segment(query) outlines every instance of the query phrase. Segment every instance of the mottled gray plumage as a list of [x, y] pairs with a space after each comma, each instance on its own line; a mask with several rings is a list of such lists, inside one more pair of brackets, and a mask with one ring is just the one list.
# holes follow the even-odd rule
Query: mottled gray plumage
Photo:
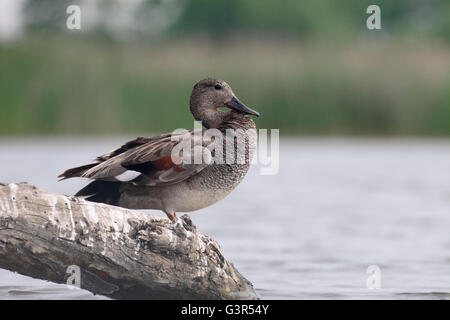
[[[149, 138], [140, 137], [126, 143], [116, 150], [98, 157], [90, 164], [67, 170], [59, 176], [63, 179], [81, 177], [95, 180], [76, 194], [91, 201], [102, 202], [123, 207], [137, 209], [162, 209], [172, 221], [176, 218], [175, 212], [188, 212], [200, 209], [211, 205], [227, 196], [240, 182], [247, 173], [256, 143], [256, 127], [249, 115], [259, 115], [257, 112], [247, 107], [236, 98], [231, 88], [225, 81], [207, 78], [200, 81], [194, 86], [190, 100], [190, 109], [195, 119], [201, 121], [204, 127], [203, 132], [208, 129], [213, 129], [212, 133], [223, 133], [223, 147], [214, 147], [215, 136], [204, 136], [200, 149], [193, 149], [199, 132], [189, 131], [177, 136], [191, 142], [193, 147], [189, 150], [193, 154], [199, 150], [211, 155], [214, 159], [221, 159], [224, 163], [215, 162], [189, 163], [182, 152], [178, 158], [173, 156], [172, 152], [179, 142], [174, 139], [171, 133]], [[229, 128], [238, 132], [237, 137], [226, 135]], [[243, 136], [243, 148], [239, 149], [236, 143]], [[124, 175], [131, 175], [128, 181], [123, 181]], [[220, 107], [229, 107], [229, 111], [221, 111]], [[235, 159], [235, 163], [225, 163], [231, 158]]]

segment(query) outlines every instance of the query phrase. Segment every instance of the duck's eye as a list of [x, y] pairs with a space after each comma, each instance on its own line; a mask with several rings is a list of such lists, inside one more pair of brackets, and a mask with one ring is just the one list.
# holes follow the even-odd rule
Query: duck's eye
[[213, 87], [217, 90], [221, 90], [222, 88], [222, 86], [218, 84]]

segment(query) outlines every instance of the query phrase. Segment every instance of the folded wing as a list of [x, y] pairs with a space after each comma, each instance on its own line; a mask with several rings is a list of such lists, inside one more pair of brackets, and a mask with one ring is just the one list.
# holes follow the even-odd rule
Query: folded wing
[[165, 184], [173, 184], [184, 180], [196, 174], [209, 165], [209, 162], [193, 163], [195, 152], [209, 153], [205, 146], [209, 141], [203, 141], [203, 145], [199, 145], [194, 148], [194, 135], [192, 131], [184, 133], [184, 139], [190, 139], [191, 148], [187, 151], [190, 156], [185, 156], [182, 152], [178, 155], [172, 156], [173, 148], [179, 143], [181, 139], [173, 140], [171, 134], [162, 135], [157, 137], [149, 138], [143, 138], [141, 137], [126, 143], [119, 148], [107, 154], [97, 157], [94, 163], [87, 165], [67, 170], [60, 177], [63, 179], [74, 177], [82, 177], [96, 180], [109, 181], [119, 181], [132, 183], [136, 185], [148, 185], [153, 186]]

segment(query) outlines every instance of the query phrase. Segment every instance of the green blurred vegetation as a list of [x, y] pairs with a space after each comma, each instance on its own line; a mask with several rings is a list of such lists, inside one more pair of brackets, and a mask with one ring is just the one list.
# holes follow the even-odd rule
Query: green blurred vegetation
[[[85, 34], [57, 29], [65, 15], [52, 15], [46, 20], [29, 24], [28, 36], [14, 43], [0, 44], [0, 134], [91, 134], [166, 132], [181, 127], [192, 128], [192, 119], [188, 107], [190, 91], [196, 80], [209, 76], [226, 80], [240, 99], [262, 114], [256, 123], [263, 128], [280, 128], [283, 134], [450, 135], [450, 1], [379, 1], [382, 8], [382, 31], [368, 31], [365, 27], [367, 1], [259, 1], [245, 0], [213, 1], [185, 1], [185, 8], [176, 23], [157, 39], [129, 42], [115, 42], [104, 30]], [[30, 1], [28, 12], [50, 5], [50, 1]]]
[[[382, 30], [378, 31], [377, 36], [381, 34], [396, 37], [419, 39], [436, 39], [450, 41], [450, 0], [345, 0], [281, 0], [277, 1], [265, 0], [153, 0], [139, 0], [132, 3], [142, 3], [133, 18], [136, 24], [148, 24], [148, 29], [133, 30], [130, 38], [138, 37], [142, 42], [150, 42], [154, 40], [151, 22], [146, 14], [147, 11], [165, 2], [175, 4], [168, 7], [172, 12], [176, 6], [182, 8], [180, 16], [159, 37], [170, 37], [174, 39], [183, 39], [197, 33], [212, 40], [220, 40], [234, 34], [256, 34], [262, 37], [269, 35], [280, 37], [291, 37], [298, 40], [321, 39], [340, 41], [360, 36], [368, 37], [372, 33], [365, 28], [366, 8], [373, 4], [380, 5], [382, 12]], [[30, 30], [52, 30], [65, 26], [66, 16], [65, 10], [69, 4], [77, 4], [85, 8], [86, 0], [25, 0], [26, 4], [27, 24]], [[115, 15], [121, 10], [112, 11], [119, 1], [109, 0], [90, 0], [99, 4], [102, 15], [98, 16], [99, 20], [108, 20], [121, 19]], [[108, 23], [98, 24], [92, 32], [107, 39], [114, 39], [114, 32], [107, 28]]]
[[234, 33], [238, 30], [261, 34], [271, 34], [294, 37], [298, 39], [325, 39], [332, 40], [337, 38], [339, 41], [357, 36], [362, 33], [367, 37], [370, 32], [364, 30], [365, 24], [364, 14], [368, 6], [374, 4], [379, 5], [382, 10], [382, 20], [383, 30], [379, 33], [386, 33], [396, 37], [427, 38], [434, 38], [450, 41], [450, 1], [446, 0], [345, 0], [285, 0], [275, 1], [235, 0], [221, 1], [196, 0], [187, 2], [187, 8], [173, 29], [174, 33], [184, 35], [194, 32], [206, 34], [215, 39]]
[[28, 39], [22, 43], [0, 47], [0, 67], [2, 74], [0, 81], [0, 132], [4, 134], [59, 133], [106, 133], [164, 131], [192, 126], [192, 119], [188, 109], [190, 90], [196, 81], [209, 75], [229, 81], [238, 97], [263, 115], [257, 120], [259, 127], [282, 129], [282, 133], [340, 134], [379, 134], [446, 135], [450, 133], [450, 52], [447, 47], [394, 44], [387, 46], [360, 46], [313, 44], [298, 46], [290, 42], [237, 41], [233, 43], [181, 42], [160, 44], [153, 47], [125, 46], [75, 39], [45, 37]]

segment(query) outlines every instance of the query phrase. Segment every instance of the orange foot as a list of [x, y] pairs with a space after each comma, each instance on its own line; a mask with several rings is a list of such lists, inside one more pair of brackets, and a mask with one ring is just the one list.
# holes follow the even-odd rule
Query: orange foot
[[176, 220], [177, 218], [176, 213], [171, 214], [166, 212], [166, 214], [168, 217], [172, 222]]

